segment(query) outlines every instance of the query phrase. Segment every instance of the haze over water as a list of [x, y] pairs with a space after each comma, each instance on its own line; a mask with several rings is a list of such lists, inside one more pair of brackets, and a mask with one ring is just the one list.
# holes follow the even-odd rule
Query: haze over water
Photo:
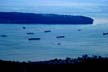
[[[0, 3], [0, 11], [5, 12], [23, 12], [38, 13], [57, 14], [79, 15], [90, 17], [94, 19], [94, 24], [92, 25], [31, 25], [33, 24], [29, 25], [23, 24], [25, 25], [11, 24], [0, 24], [0, 35], [6, 34], [9, 37], [0, 37], [0, 59], [7, 60], [15, 60], [24, 61], [33, 60], [31, 61], [47, 60], [57, 58], [76, 57], [83, 55], [81, 54], [97, 55], [108, 56], [108, 35], [103, 36], [102, 32], [108, 32], [108, 4], [108, 0], [101, 0], [97, 1], [93, 0], [44, 0], [46, 1], [40, 0], [1, 0]], [[28, 38], [31, 37], [39, 37], [42, 39], [38, 41], [29, 41]], [[55, 37], [60, 35], [64, 35], [65, 37], [66, 38], [58, 39]], [[26, 33], [28, 32], [33, 32], [36, 34], [32, 35], [28, 35]], [[44, 33], [45, 30], [50, 30], [52, 31], [48, 33]], [[22, 28], [24, 25], [26, 28], [24, 31]], [[61, 43], [61, 45], [57, 45], [57, 43]], [[78, 31], [78, 29], [81, 29], [81, 31]]]

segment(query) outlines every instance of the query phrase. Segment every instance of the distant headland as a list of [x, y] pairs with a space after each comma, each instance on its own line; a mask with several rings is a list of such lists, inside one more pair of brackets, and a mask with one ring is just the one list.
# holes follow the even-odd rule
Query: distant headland
[[81, 16], [66, 15], [51, 14], [42, 14], [28, 13], [14, 12], [0, 12], [0, 23], [7, 24], [76, 24], [74, 25], [79, 24], [93, 24], [93, 19], [89, 17]]

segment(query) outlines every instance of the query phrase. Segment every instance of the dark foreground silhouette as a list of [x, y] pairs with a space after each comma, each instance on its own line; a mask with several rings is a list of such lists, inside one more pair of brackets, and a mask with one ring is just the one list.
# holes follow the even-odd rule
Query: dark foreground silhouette
[[64, 15], [50, 14], [42, 14], [28, 13], [14, 12], [0, 12], [0, 23], [7, 24], [93, 24], [93, 19], [89, 17], [81, 16], [76, 16], [68, 15]]
[[[107, 70], [108, 64], [108, 57], [95, 56], [89, 57], [87, 56], [89, 55], [84, 55], [81, 57], [79, 57], [75, 59], [69, 58], [64, 59], [66, 60], [56, 59], [51, 60], [47, 61], [33, 62], [22, 62], [10, 61], [6, 61], [0, 60], [0, 72], [37, 72], [41, 71], [45, 72], [48, 71], [52, 72], [61, 71], [59, 72], [66, 70], [66, 72], [69, 71], [69, 72], [83, 70], [87, 72], [92, 70], [94, 71], [93, 69], [101, 70], [99, 69], [103, 70], [101, 71]], [[90, 70], [87, 70], [88, 69]]]

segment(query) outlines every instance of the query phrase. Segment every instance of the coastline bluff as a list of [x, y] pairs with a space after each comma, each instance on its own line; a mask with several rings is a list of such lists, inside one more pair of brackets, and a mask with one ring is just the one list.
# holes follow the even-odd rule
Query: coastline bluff
[[93, 19], [89, 17], [83, 16], [79, 16], [69, 15], [65, 15], [51, 14], [44, 14], [30, 13], [15, 12], [0, 12], [0, 23], [7, 24], [76, 24], [74, 25], [79, 24], [93, 24]]

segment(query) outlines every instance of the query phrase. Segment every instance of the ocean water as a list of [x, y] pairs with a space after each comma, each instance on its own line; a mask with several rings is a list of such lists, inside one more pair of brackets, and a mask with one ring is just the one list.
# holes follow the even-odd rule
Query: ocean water
[[[0, 11], [5, 12], [18, 12], [37, 13], [56, 14], [73, 15], [77, 15], [86, 16], [90, 17], [94, 19], [94, 23], [91, 25], [44, 25], [40, 24], [36, 25], [30, 24], [31, 25], [21, 24], [0, 24], [0, 59], [5, 60], [27, 61], [33, 61], [48, 60], [58, 58], [65, 59], [63, 58], [70, 57], [74, 58], [76, 57], [84, 55], [82, 54], [95, 55], [108, 56], [108, 35], [103, 35], [103, 32], [108, 32], [108, 0], [101, 0], [97, 1], [93, 0], [47, 0], [43, 1], [39, 0], [10, 0], [0, 0]], [[32, 37], [38, 37], [42, 39], [40, 40], [38, 40], [30, 41], [27, 39]], [[62, 35], [66, 37], [58, 39], [57, 40], [56, 36], [62, 36]], [[28, 32], [32, 32], [36, 34], [31, 35], [27, 35]], [[44, 31], [47, 30], [51, 30], [51, 32], [45, 33]], [[7, 35], [7, 37], [1, 37], [1, 35]], [[25, 28], [27, 29], [22, 29], [23, 26], [27, 27]], [[61, 43], [61, 45], [58, 45], [58, 43]], [[80, 30], [80, 31], [77, 30], [81, 29]]]
[[[99, 23], [101, 24], [83, 25], [46, 25], [40, 24], [36, 25], [32, 24], [28, 25], [24, 24], [0, 24], [0, 35], [7, 35], [7, 37], [0, 37], [0, 59], [5, 60], [25, 61], [40, 61], [53, 59], [58, 58], [65, 59], [66, 57], [70, 57], [74, 58], [80, 56], [84, 55], [82, 54], [95, 55], [108, 56], [108, 35], [103, 35], [103, 32], [108, 32], [108, 24], [104, 23], [103, 24]], [[39, 40], [28, 40], [28, 38], [33, 38], [37, 37], [42, 38]], [[27, 35], [28, 32], [32, 32], [35, 33], [31, 35]], [[58, 36], [66, 36], [63, 38], [55, 38]], [[45, 33], [46, 30], [50, 30], [52, 32], [49, 32]], [[23, 27], [26, 27], [26, 29], [21, 28]], [[57, 44], [60, 43], [60, 45]], [[80, 32], [79, 30], [80, 28]]]

